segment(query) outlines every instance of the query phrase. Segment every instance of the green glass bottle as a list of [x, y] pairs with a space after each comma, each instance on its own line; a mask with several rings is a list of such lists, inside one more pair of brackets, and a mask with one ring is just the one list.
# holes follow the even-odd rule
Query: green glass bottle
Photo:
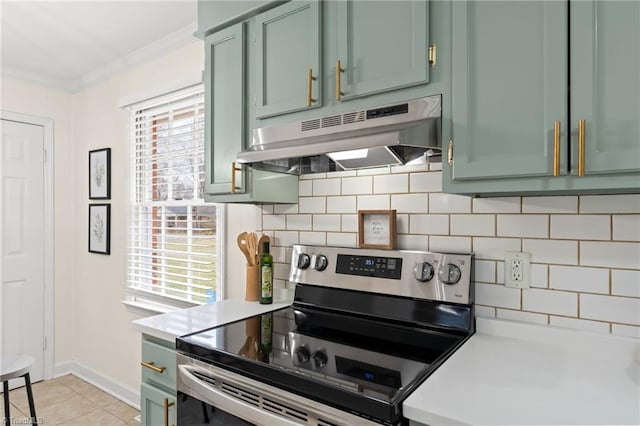
[[259, 300], [260, 304], [271, 304], [273, 301], [273, 258], [269, 251], [269, 242], [263, 242], [263, 253], [260, 259], [260, 296]]
[[273, 317], [273, 313], [269, 313], [261, 315], [261, 324], [260, 345], [259, 352], [261, 361], [265, 363], [269, 363], [270, 358], [270, 354], [272, 350]]

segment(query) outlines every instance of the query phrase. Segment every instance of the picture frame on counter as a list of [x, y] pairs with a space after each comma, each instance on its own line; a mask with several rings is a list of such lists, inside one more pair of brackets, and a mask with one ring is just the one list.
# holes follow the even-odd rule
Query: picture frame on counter
[[110, 204], [89, 204], [88, 237], [88, 252], [107, 255], [110, 255]]
[[100, 149], [89, 151], [89, 199], [96, 200], [106, 200], [110, 199], [111, 193], [111, 181], [110, 177], [111, 173], [111, 148], [104, 148]]
[[358, 248], [396, 249], [397, 231], [397, 227], [396, 210], [358, 210]]

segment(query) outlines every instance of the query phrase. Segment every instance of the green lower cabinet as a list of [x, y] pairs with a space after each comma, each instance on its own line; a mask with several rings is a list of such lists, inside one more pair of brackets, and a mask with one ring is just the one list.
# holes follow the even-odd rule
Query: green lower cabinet
[[145, 426], [176, 425], [177, 412], [176, 399], [175, 393], [171, 394], [157, 388], [151, 386], [142, 382], [141, 389], [141, 424]]

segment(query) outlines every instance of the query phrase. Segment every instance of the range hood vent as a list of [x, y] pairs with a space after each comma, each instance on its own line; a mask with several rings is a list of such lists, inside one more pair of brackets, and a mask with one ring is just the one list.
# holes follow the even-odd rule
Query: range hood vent
[[298, 122], [287, 123], [254, 129], [251, 148], [237, 155], [237, 162], [247, 164], [255, 168], [294, 174], [316, 173], [339, 170], [348, 170], [395, 165], [441, 161], [441, 97], [438, 95], [380, 107], [315, 118]]

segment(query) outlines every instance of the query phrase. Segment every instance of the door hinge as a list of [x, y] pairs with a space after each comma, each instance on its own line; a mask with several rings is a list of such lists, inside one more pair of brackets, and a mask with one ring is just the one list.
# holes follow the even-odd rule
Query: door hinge
[[448, 145], [447, 158], [447, 162], [449, 166], [452, 166], [453, 164], [453, 154], [454, 142], [451, 140], [450, 140]]
[[43, 350], [46, 350], [47, 348], [47, 338], [45, 337], [43, 337]]
[[435, 68], [437, 59], [437, 50], [436, 45], [435, 43], [431, 43], [428, 48], [428, 61], [431, 68]]

